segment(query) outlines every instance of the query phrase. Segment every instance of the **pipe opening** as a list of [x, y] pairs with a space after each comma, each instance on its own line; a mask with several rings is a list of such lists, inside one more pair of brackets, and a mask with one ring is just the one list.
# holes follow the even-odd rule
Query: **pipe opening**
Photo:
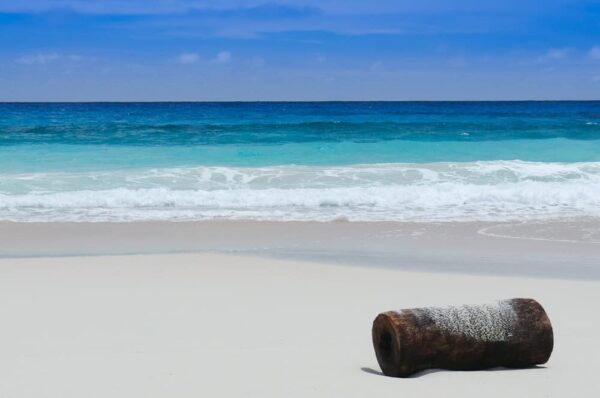
[[392, 352], [392, 337], [390, 333], [384, 330], [380, 332], [379, 337], [379, 342], [378, 344], [379, 352], [383, 360], [387, 361], [390, 357]]

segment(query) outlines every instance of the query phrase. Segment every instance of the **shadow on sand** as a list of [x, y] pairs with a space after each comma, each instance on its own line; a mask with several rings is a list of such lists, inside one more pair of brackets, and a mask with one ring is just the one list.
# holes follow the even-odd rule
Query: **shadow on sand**
[[[546, 369], [546, 366], [532, 366], [534, 367], [518, 368], [496, 367], [487, 369], [477, 370], [463, 371], [459, 371], [443, 369], [427, 369], [416, 373], [406, 378], [417, 378], [425, 376], [430, 374], [442, 372], [488, 372], [509, 371], [513, 371], [537, 369]], [[368, 367], [360, 367], [361, 371], [371, 374], [379, 376], [385, 376], [381, 371]]]

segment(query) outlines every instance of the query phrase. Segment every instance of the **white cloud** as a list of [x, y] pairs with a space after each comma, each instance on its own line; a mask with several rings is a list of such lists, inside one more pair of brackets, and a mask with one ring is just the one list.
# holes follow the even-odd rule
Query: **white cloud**
[[[182, 64], [194, 64], [200, 61], [200, 56], [196, 53], [189, 52], [180, 54], [177, 58], [178, 62]], [[231, 61], [232, 57], [231, 53], [228, 51], [221, 51], [216, 54], [214, 58], [210, 59], [210, 62], [214, 64], [226, 64]], [[264, 63], [261, 57], [254, 57], [253, 60], [253, 64]]]
[[183, 53], [178, 56], [178, 61], [182, 64], [193, 64], [197, 62], [200, 58], [198, 54], [196, 53]]
[[556, 48], [552, 49], [549, 49], [541, 58], [541, 60], [556, 60], [563, 59], [567, 57], [569, 53], [569, 49], [567, 48]]
[[600, 60], [600, 46], [595, 46], [591, 48], [588, 53], [589, 58], [597, 60]]
[[37, 53], [29, 54], [16, 59], [17, 63], [28, 65], [44, 65], [52, 62], [59, 61], [65, 62], [76, 63], [86, 60], [91, 59], [81, 55], [75, 54], [62, 54], [55, 52], [39, 52]]
[[230, 62], [232, 57], [230, 52], [228, 51], [220, 51], [215, 57], [212, 61], [213, 63], [220, 64], [225, 64]]
[[55, 61], [61, 58], [59, 54], [55, 52], [50, 53], [40, 53], [32, 54], [21, 57], [16, 60], [19, 63], [29, 65], [39, 64], [42, 65], [46, 64], [49, 62]]

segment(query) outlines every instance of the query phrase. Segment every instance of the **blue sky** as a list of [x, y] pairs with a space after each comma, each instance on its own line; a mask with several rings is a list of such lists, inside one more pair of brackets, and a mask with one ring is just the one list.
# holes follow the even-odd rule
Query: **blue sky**
[[154, 0], [0, 0], [0, 101], [184, 100], [378, 100], [563, 99], [600, 99], [600, 2], [583, 0], [422, 1], [384, 0], [357, 1], [307, 0], [236, 1]]

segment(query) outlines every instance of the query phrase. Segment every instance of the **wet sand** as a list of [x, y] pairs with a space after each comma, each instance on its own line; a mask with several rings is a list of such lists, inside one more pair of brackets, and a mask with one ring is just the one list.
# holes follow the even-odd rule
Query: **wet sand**
[[317, 222], [263, 222], [241, 221], [94, 223], [22, 223], [0, 222], [0, 257], [25, 257], [212, 252], [256, 255], [281, 258], [428, 272], [452, 272], [488, 275], [555, 277], [559, 278], [600, 279], [600, 221], [592, 218], [566, 221], [493, 223], [479, 222], [448, 223], [346, 222], [321, 223]]

